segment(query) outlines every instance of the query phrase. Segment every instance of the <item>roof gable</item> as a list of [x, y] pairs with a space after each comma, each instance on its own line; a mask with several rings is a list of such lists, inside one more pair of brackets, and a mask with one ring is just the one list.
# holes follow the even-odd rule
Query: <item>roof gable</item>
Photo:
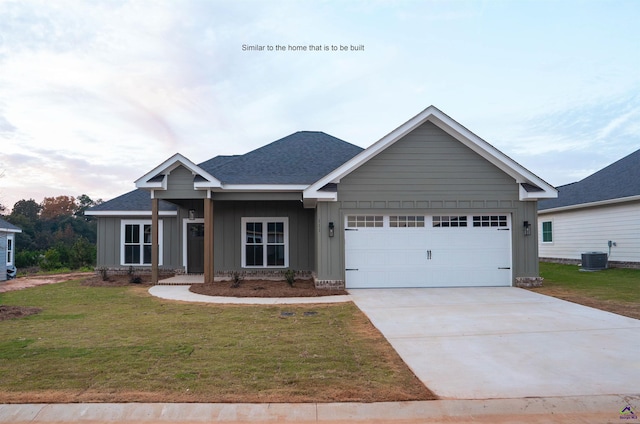
[[541, 201], [538, 209], [543, 210], [608, 201], [619, 199], [632, 198], [640, 195], [640, 149], [587, 177], [577, 182], [557, 187], [559, 194], [557, 199], [553, 199]]
[[194, 189], [221, 187], [221, 182], [194, 163], [179, 153], [177, 153], [135, 181], [136, 187], [141, 188], [167, 190], [167, 177], [172, 171], [180, 166], [184, 167], [193, 173], [194, 177]]
[[304, 199], [337, 200], [337, 193], [320, 190], [328, 184], [337, 183], [343, 178], [426, 122], [431, 122], [460, 142], [512, 177], [519, 186], [519, 192], [520, 200], [535, 200], [554, 197], [558, 194], [553, 187], [529, 171], [488, 143], [433, 106], [430, 106], [394, 130], [350, 160], [320, 179], [306, 189], [303, 194]]

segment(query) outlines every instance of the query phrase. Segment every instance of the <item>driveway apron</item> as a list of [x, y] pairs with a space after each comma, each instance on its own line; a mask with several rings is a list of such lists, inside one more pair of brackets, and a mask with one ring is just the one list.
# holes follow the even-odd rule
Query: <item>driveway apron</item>
[[516, 288], [506, 287], [484, 288], [370, 289], [349, 290], [353, 300], [387, 339], [420, 380], [441, 398], [476, 399], [632, 394], [640, 394], [640, 321]]

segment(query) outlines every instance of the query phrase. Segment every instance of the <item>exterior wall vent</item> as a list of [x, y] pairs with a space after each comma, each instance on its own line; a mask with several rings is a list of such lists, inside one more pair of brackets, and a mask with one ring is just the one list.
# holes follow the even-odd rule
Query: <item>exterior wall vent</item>
[[608, 257], [607, 253], [603, 252], [587, 252], [581, 254], [582, 260], [582, 269], [592, 271], [603, 270], [607, 268]]

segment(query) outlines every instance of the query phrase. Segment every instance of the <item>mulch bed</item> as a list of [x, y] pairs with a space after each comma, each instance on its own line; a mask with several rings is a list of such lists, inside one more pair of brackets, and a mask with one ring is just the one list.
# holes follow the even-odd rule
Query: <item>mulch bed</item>
[[4, 305], [0, 305], [0, 321], [11, 319], [20, 318], [40, 313], [43, 309], [32, 307], [10, 306]]
[[[142, 274], [140, 275], [136, 274], [132, 275], [126, 274], [118, 274], [116, 275], [109, 275], [107, 279], [104, 281], [100, 275], [94, 275], [86, 279], [80, 284], [84, 286], [99, 287], [118, 287], [130, 285], [139, 285], [148, 286], [152, 285], [151, 280], [151, 274]], [[170, 273], [172, 274], [160, 274], [158, 279], [166, 279], [174, 276], [176, 274]]]
[[277, 297], [315, 297], [335, 295], [344, 295], [349, 294], [344, 290], [336, 290], [316, 289], [312, 279], [297, 279], [292, 288], [286, 281], [256, 280], [245, 280], [241, 281], [239, 287], [232, 287], [234, 281], [226, 281], [203, 284], [195, 284], [190, 287], [190, 291], [199, 294], [214, 296], [239, 297], [258, 297], [262, 298]]

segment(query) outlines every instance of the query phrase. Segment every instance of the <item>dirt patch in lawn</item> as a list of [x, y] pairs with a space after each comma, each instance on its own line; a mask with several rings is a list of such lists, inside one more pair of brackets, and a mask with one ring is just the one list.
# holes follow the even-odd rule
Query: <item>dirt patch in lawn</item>
[[5, 292], [18, 290], [48, 284], [53, 284], [94, 275], [96, 275], [92, 272], [78, 272], [72, 273], [46, 275], [31, 275], [10, 280], [0, 283], [0, 293]]
[[[32, 275], [5, 281], [0, 284], [0, 293], [25, 289], [42, 285], [58, 283], [76, 278], [80, 278], [89, 275], [93, 275], [93, 273], [65, 273], [67, 274], [44, 275]], [[23, 318], [32, 315], [40, 313], [43, 309], [31, 307], [19, 306], [0, 305], [0, 321], [11, 319]]]
[[608, 300], [598, 299], [593, 297], [580, 294], [575, 291], [556, 287], [542, 287], [529, 289], [538, 293], [555, 297], [563, 300], [606, 311], [636, 319], [640, 319], [640, 304], [633, 302], [626, 302], [614, 300]]
[[240, 283], [238, 287], [233, 287], [233, 282], [229, 281], [201, 284], [195, 284], [190, 287], [190, 291], [199, 294], [214, 296], [239, 297], [258, 297], [262, 298], [277, 297], [314, 297], [336, 295], [344, 295], [349, 294], [344, 290], [339, 290], [317, 289], [312, 279], [297, 279], [292, 287], [286, 281], [256, 280], [245, 280]]
[[36, 314], [43, 310], [39, 308], [29, 307], [16, 306], [0, 305], [0, 321], [11, 319], [20, 318]]

